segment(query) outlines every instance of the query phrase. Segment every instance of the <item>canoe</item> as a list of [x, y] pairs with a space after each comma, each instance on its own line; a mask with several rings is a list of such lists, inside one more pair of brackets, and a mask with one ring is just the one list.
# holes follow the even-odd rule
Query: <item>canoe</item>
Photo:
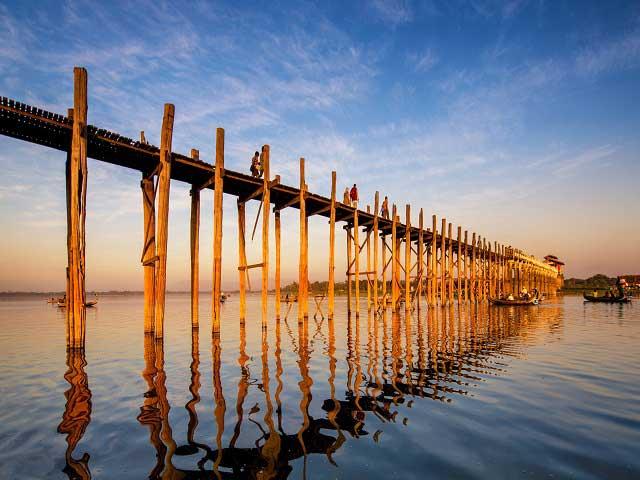
[[538, 305], [539, 301], [537, 298], [532, 298], [528, 300], [514, 299], [514, 300], [491, 298], [489, 300], [491, 304], [501, 306], [521, 306]]
[[583, 297], [586, 302], [605, 303], [627, 303], [631, 302], [631, 299], [627, 297], [615, 297], [595, 296], [583, 294]]
[[[98, 302], [98, 300], [91, 300], [93, 301], [88, 301], [85, 303], [85, 307], [90, 308], [96, 306]], [[62, 301], [58, 301], [57, 303], [57, 307], [61, 308], [65, 308], [66, 306], [66, 302]]]

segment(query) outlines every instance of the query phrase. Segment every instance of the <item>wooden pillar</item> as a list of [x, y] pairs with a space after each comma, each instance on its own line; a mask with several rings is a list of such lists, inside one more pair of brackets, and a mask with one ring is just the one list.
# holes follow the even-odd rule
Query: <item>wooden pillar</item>
[[447, 267], [448, 285], [447, 302], [450, 306], [453, 301], [454, 280], [453, 275], [453, 246], [452, 242], [453, 238], [452, 231], [452, 225], [450, 222], [448, 225], [448, 258]]
[[[368, 227], [366, 233], [366, 238], [365, 240], [366, 244], [367, 272], [366, 276], [367, 282], [367, 309], [370, 310], [372, 301], [371, 282], [371, 248], [370, 243], [371, 233], [371, 229], [372, 228]], [[367, 213], [370, 213], [370, 207], [368, 204], [366, 208]]]
[[329, 245], [329, 266], [328, 289], [328, 314], [329, 318], [333, 318], [335, 297], [334, 291], [335, 287], [335, 215], [336, 193], [336, 172], [332, 170], [331, 189], [330, 220]]
[[245, 203], [239, 200], [237, 201], [238, 224], [238, 256], [239, 292], [239, 312], [240, 322], [243, 323], [246, 318], [246, 282], [248, 273], [247, 269], [246, 246], [246, 212]]
[[281, 310], [281, 234], [281, 224], [280, 209], [275, 212], [275, 263], [276, 261], [275, 270], [275, 314], [276, 318], [280, 318]]
[[262, 317], [262, 327], [266, 329], [267, 321], [268, 304], [269, 254], [269, 231], [271, 204], [270, 199], [270, 146], [265, 144], [262, 148], [261, 163], [263, 170], [263, 194], [262, 198], [263, 208], [262, 243], [262, 287], [261, 295]]
[[432, 215], [432, 239], [430, 247], [431, 247], [431, 257], [430, 280], [431, 287], [430, 288], [430, 295], [431, 293], [430, 303], [431, 307], [436, 305], [437, 289], [438, 282], [437, 271], [437, 220], [436, 215]]
[[156, 296], [155, 309], [155, 338], [163, 338], [166, 284], [166, 274], [168, 231], [170, 182], [171, 172], [172, 139], [174, 116], [174, 105], [165, 103], [161, 135], [161, 143], [159, 157], [158, 194], [157, 231], [157, 257], [155, 291]]
[[447, 223], [444, 217], [442, 220], [441, 232], [440, 257], [440, 277], [441, 281], [440, 290], [440, 304], [443, 305], [446, 303], [446, 253], [446, 227]]
[[66, 311], [68, 337], [67, 342], [67, 349], [83, 349], [85, 344], [86, 317], [85, 304], [85, 237], [86, 202], [87, 180], [87, 112], [88, 108], [87, 91], [87, 73], [85, 69], [77, 67], [74, 70], [74, 109], [72, 135], [69, 158], [69, 165], [67, 179], [67, 218], [68, 222], [67, 231], [67, 241], [68, 257]]
[[466, 302], [469, 298], [469, 263], [468, 258], [469, 260], [468, 243], [468, 231], [465, 229], [464, 234], [463, 271], [463, 279], [464, 283], [463, 290], [463, 298]]
[[305, 171], [305, 158], [300, 158], [300, 195], [299, 199], [300, 219], [300, 231], [299, 266], [299, 283], [298, 306], [298, 319], [301, 320], [308, 317], [308, 244], [307, 231], [308, 221], [306, 213], [306, 194]]
[[[190, 240], [191, 280], [191, 316], [192, 328], [197, 328], [199, 325], [199, 235], [200, 213], [200, 190], [196, 185], [192, 185], [192, 188], [190, 192], [191, 198], [190, 227]], [[192, 148], [191, 157], [197, 159], [199, 156], [198, 151]]]
[[347, 244], [347, 269], [346, 273], [347, 289], [348, 313], [351, 313], [352, 301], [351, 303], [352, 295], [352, 277], [351, 273], [352, 257], [352, 243], [351, 226], [347, 225], [345, 228]]
[[472, 241], [471, 274], [471, 300], [476, 302], [477, 298], [477, 251], [476, 234], [475, 231], [472, 235]]
[[214, 200], [213, 223], [214, 238], [213, 245], [213, 271], [212, 294], [212, 334], [218, 336], [220, 329], [221, 305], [221, 284], [223, 217], [223, 188], [224, 166], [224, 129], [216, 128], [216, 144], [214, 180]]
[[397, 277], [398, 279], [397, 251], [397, 220], [396, 207], [394, 203], [392, 210], [392, 217], [391, 246], [391, 264], [392, 268], [391, 277], [392, 303], [392, 308], [395, 312], [399, 296]]
[[377, 309], [378, 307], [378, 250], [379, 244], [378, 231], [379, 227], [378, 222], [379, 200], [379, 192], [375, 191], [374, 208], [373, 231], [373, 240], [374, 244], [373, 253], [373, 268], [374, 272], [373, 277], [373, 300], [374, 308]]
[[421, 208], [419, 212], [419, 228], [417, 248], [417, 266], [416, 275], [418, 280], [414, 297], [417, 303], [417, 309], [420, 310], [421, 299], [423, 290], [424, 274], [424, 234], [424, 226], [423, 209]]
[[150, 334], [154, 332], [155, 304], [155, 265], [156, 261], [155, 226], [155, 191], [153, 178], [143, 174], [141, 183], [141, 187], [143, 198], [143, 205], [144, 239], [142, 255], [142, 261], [144, 273], [144, 330], [145, 334]]
[[462, 239], [462, 231], [461, 226], [458, 226], [457, 231], [457, 241], [456, 264], [456, 271], [457, 279], [456, 283], [457, 293], [457, 300], [459, 304], [462, 297], [462, 280], [463, 272], [461, 267], [462, 245], [461, 243]]
[[354, 258], [355, 300], [355, 308], [356, 316], [359, 316], [360, 308], [360, 290], [359, 267], [360, 251], [359, 236], [358, 213], [358, 209], [354, 207], [353, 224], [353, 235], [354, 253], [355, 257]]
[[411, 270], [411, 224], [410, 205], [406, 204], [405, 221], [405, 262], [404, 260], [405, 268], [405, 311], [407, 312], [411, 310], [411, 276], [410, 278]]
[[382, 272], [381, 276], [382, 284], [382, 289], [381, 293], [382, 295], [382, 299], [384, 303], [382, 306], [386, 311], [387, 293], [387, 283], [386, 281], [387, 263], [386, 259], [387, 251], [386, 234], [381, 235], [382, 257]]

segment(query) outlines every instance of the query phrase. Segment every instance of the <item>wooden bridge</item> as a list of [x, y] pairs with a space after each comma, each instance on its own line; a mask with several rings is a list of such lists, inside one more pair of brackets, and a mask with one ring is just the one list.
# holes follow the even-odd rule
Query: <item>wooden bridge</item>
[[[347, 239], [348, 312], [360, 313], [360, 281], [367, 282], [367, 308], [418, 309], [423, 302], [430, 307], [468, 301], [484, 301], [503, 292], [517, 292], [526, 287], [550, 295], [555, 294], [558, 271], [554, 267], [512, 247], [497, 243], [458, 227], [454, 235], [452, 224], [443, 218], [438, 232], [438, 219], [433, 214], [430, 228], [425, 225], [423, 211], [419, 209], [417, 225], [412, 224], [410, 206], [406, 205], [402, 223], [399, 209], [393, 204], [389, 218], [380, 216], [379, 192], [364, 211], [336, 201], [336, 173], [332, 172], [330, 198], [309, 192], [305, 180], [305, 160], [300, 158], [299, 188], [283, 185], [279, 175], [271, 178], [269, 145], [263, 145], [260, 156], [264, 171], [262, 179], [224, 169], [224, 129], [216, 128], [215, 163], [210, 164], [200, 160], [198, 149], [192, 149], [189, 156], [171, 151], [175, 106], [165, 103], [159, 147], [148, 144], [142, 131], [138, 141], [87, 124], [88, 98], [86, 69], [75, 67], [74, 72], [74, 104], [65, 117], [3, 97], [0, 103], [0, 134], [67, 152], [66, 170], [68, 267], [67, 272], [67, 343], [69, 348], [84, 348], [85, 324], [85, 230], [88, 157], [140, 171], [144, 218], [144, 234], [141, 260], [144, 268], [145, 332], [162, 339], [164, 322], [169, 201], [171, 179], [191, 184], [191, 294], [193, 327], [198, 326], [200, 190], [207, 188], [214, 189], [213, 287], [212, 296], [213, 335], [218, 335], [220, 326], [223, 192], [237, 197], [239, 242], [238, 257], [241, 321], [246, 315], [246, 288], [249, 268], [262, 268], [262, 318], [265, 325], [267, 316], [271, 212], [274, 217], [275, 239], [275, 315], [280, 316], [280, 252], [281, 210], [291, 207], [300, 210], [300, 238], [298, 319], [308, 318], [308, 218], [314, 214], [329, 218], [328, 314], [331, 319], [334, 312], [335, 257], [335, 225], [343, 221]], [[245, 241], [246, 232], [245, 205], [250, 200], [260, 201], [262, 214], [262, 263], [247, 264]]]

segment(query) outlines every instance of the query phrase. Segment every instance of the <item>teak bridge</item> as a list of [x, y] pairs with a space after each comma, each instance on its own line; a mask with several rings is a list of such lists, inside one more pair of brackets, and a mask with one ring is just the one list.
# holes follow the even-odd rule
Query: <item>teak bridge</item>
[[[66, 297], [68, 349], [85, 348], [85, 231], [88, 157], [140, 171], [144, 222], [142, 261], [144, 272], [145, 332], [163, 338], [165, 299], [169, 201], [171, 179], [191, 184], [191, 214], [190, 229], [192, 326], [198, 327], [200, 190], [207, 188], [214, 189], [213, 287], [212, 292], [212, 331], [217, 336], [220, 328], [223, 192], [237, 197], [239, 241], [238, 258], [241, 322], [245, 318], [248, 271], [256, 267], [262, 269], [262, 319], [266, 325], [269, 276], [269, 235], [272, 210], [275, 224], [275, 315], [280, 316], [281, 210], [292, 207], [300, 210], [298, 320], [308, 318], [308, 217], [318, 215], [329, 218], [328, 317], [332, 318], [334, 311], [335, 258], [335, 225], [344, 221], [347, 241], [348, 312], [360, 313], [360, 280], [366, 281], [367, 308], [419, 309], [423, 299], [429, 307], [467, 301], [484, 301], [501, 293], [535, 288], [548, 295], [556, 294], [558, 272], [556, 268], [520, 250], [494, 242], [458, 227], [454, 235], [452, 224], [442, 218], [439, 232], [437, 218], [433, 214], [430, 228], [425, 227], [423, 209], [419, 210], [417, 226], [412, 224], [410, 206], [406, 205], [404, 223], [400, 220], [398, 208], [393, 204], [390, 217], [380, 215], [379, 192], [375, 194], [373, 209], [359, 210], [336, 200], [336, 172], [332, 172], [330, 198], [309, 192], [305, 180], [305, 160], [301, 157], [299, 189], [282, 184], [279, 175], [271, 178], [269, 145], [264, 145], [260, 155], [264, 173], [262, 179], [224, 169], [224, 129], [216, 128], [215, 165], [200, 160], [198, 149], [192, 149], [189, 156], [172, 152], [174, 105], [165, 103], [159, 148], [147, 143], [142, 131], [138, 141], [87, 124], [88, 99], [86, 69], [74, 68], [74, 105], [67, 116], [56, 114], [3, 97], [0, 103], [0, 134], [67, 152], [66, 177], [68, 259]], [[262, 216], [262, 262], [248, 265], [245, 242], [245, 204], [251, 200], [261, 201]], [[366, 254], [366, 265], [361, 259]]]

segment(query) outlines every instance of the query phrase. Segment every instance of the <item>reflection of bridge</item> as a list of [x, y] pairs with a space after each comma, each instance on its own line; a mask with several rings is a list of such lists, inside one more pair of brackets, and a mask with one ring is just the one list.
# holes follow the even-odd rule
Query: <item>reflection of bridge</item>
[[[306, 183], [304, 158], [300, 160], [299, 189], [283, 185], [278, 174], [271, 180], [269, 145], [262, 147], [263, 179], [224, 169], [224, 129], [216, 129], [215, 165], [203, 162], [194, 148], [189, 156], [172, 152], [174, 106], [165, 104], [159, 148], [147, 143], [143, 132], [139, 142], [87, 124], [87, 71], [78, 67], [74, 71], [74, 106], [65, 117], [2, 97], [0, 103], [0, 134], [67, 152], [66, 176], [68, 236], [67, 316], [69, 348], [84, 348], [85, 324], [85, 229], [87, 182], [87, 157], [140, 171], [144, 218], [143, 263], [145, 278], [145, 331], [163, 337], [165, 298], [170, 179], [191, 183], [191, 264], [192, 324], [198, 323], [200, 190], [214, 188], [213, 291], [213, 332], [219, 332], [220, 323], [223, 192], [237, 197], [239, 242], [238, 249], [241, 319], [246, 315], [245, 292], [250, 268], [262, 268], [262, 323], [267, 320], [267, 293], [269, 281], [269, 233], [272, 203], [275, 223], [275, 314], [280, 317], [280, 211], [291, 206], [300, 210], [300, 238], [298, 318], [308, 318], [308, 217], [317, 215], [329, 218], [330, 231], [327, 299], [329, 316], [334, 312], [335, 222], [346, 222], [349, 295], [349, 310], [360, 311], [360, 279], [366, 280], [368, 306], [377, 309], [390, 305], [396, 311], [403, 300], [407, 311], [425, 301], [429, 306], [472, 300], [485, 300], [500, 293], [535, 287], [543, 293], [555, 294], [557, 272], [554, 268], [518, 250], [464, 231], [459, 225], [454, 238], [451, 224], [442, 219], [440, 232], [435, 214], [429, 229], [424, 225], [423, 210], [419, 211], [418, 225], [412, 224], [410, 206], [406, 204], [404, 225], [395, 205], [381, 217], [378, 191], [372, 204], [364, 211], [336, 201], [336, 173], [332, 174], [330, 198], [308, 192]], [[245, 203], [251, 200], [259, 200], [262, 213], [262, 258], [260, 263], [248, 264], [245, 245]], [[366, 250], [366, 270], [360, 260]]]
[[[336, 397], [336, 341], [333, 320], [315, 323], [317, 332], [310, 338], [308, 322], [298, 322], [297, 338], [292, 330], [288, 332], [298, 358], [301, 424], [296, 432], [287, 432], [283, 429], [281, 332], [282, 320], [275, 320], [275, 382], [271, 381], [269, 344], [266, 329], [262, 330], [260, 374], [252, 379], [247, 363], [245, 324], [241, 322], [238, 360], [240, 375], [237, 386], [236, 419], [229, 444], [224, 445], [226, 402], [222, 382], [220, 337], [214, 336], [212, 346], [213, 399], [216, 424], [215, 445], [197, 440], [198, 416], [195, 408], [201, 400], [199, 330], [192, 329], [190, 398], [185, 407], [188, 413], [187, 437], [181, 441], [174, 438], [169, 418], [163, 342], [150, 335], [145, 336], [145, 365], [142, 375], [147, 384], [137, 421], [149, 429], [149, 440], [156, 452], [154, 465], [150, 467], [149, 478], [247, 478], [283, 479], [289, 477], [295, 461], [304, 461], [312, 454], [322, 454], [334, 465], [333, 455], [348, 439], [371, 435], [376, 442], [383, 432], [385, 423], [402, 421], [398, 417], [401, 405], [427, 399], [450, 402], [456, 395], [465, 395], [488, 374], [499, 374], [509, 368], [503, 358], [520, 355], [520, 347], [541, 329], [554, 328], [559, 318], [558, 308], [551, 305], [538, 309], [515, 311], [470, 305], [466, 308], [437, 310], [430, 316], [367, 315], [366, 339], [360, 339], [360, 318], [354, 317], [348, 319], [346, 392], [343, 398]], [[66, 393], [67, 405], [58, 431], [67, 435], [66, 467], [64, 471], [71, 478], [90, 478], [89, 454], [85, 453], [77, 460], [72, 455], [90, 420], [91, 398], [83, 350], [70, 349], [68, 353], [68, 369], [65, 378], [71, 386]], [[309, 374], [314, 339], [322, 341], [328, 364], [328, 381], [330, 396], [320, 402], [324, 417], [315, 418], [309, 414], [314, 381]], [[237, 446], [243, 422], [256, 424], [262, 434], [250, 446]], [[257, 388], [263, 398], [262, 405], [245, 412], [244, 403], [250, 388]], [[174, 457], [181, 457], [180, 464], [190, 463], [190, 468], [177, 468], [173, 462]], [[367, 422], [380, 425], [380, 429], [374, 432], [365, 429]]]

